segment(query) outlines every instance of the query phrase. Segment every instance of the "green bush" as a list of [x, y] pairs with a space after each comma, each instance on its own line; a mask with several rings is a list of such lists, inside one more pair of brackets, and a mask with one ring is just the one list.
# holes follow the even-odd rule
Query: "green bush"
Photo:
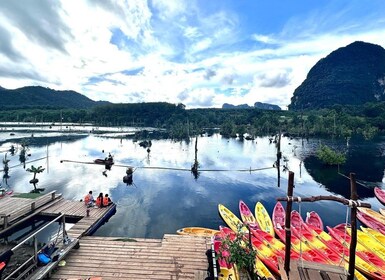
[[324, 164], [331, 165], [340, 165], [345, 163], [346, 162], [346, 158], [344, 154], [339, 152], [335, 151], [329, 147], [325, 145], [321, 145], [318, 149], [317, 152], [317, 156]]

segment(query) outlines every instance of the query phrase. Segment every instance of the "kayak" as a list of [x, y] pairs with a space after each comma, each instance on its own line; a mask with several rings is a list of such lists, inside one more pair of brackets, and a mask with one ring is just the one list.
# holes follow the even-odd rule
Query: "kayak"
[[[276, 279], [270, 271], [270, 270], [279, 275], [280, 275], [278, 267], [278, 262], [273, 262], [277, 258], [271, 253], [270, 249], [257, 239], [257, 238], [253, 236], [251, 237], [253, 246], [258, 250], [256, 250], [257, 256], [255, 262], [255, 269], [259, 276], [263, 276], [267, 279]], [[220, 226], [220, 231], [222, 236], [226, 236], [230, 238], [230, 239], [235, 238], [236, 233], [234, 231], [227, 227]], [[268, 253], [273, 258], [266, 257]]]
[[256, 223], [256, 220], [254, 216], [247, 205], [246, 204], [246, 203], [241, 200], [239, 202], [239, 209], [242, 221], [245, 223]]
[[385, 234], [385, 225], [380, 222], [376, 219], [371, 216], [359, 211], [357, 213], [357, 219], [361, 222], [368, 227], [376, 230], [382, 233], [383, 234]]
[[[292, 211], [291, 220], [292, 226], [295, 228], [296, 234], [302, 233], [304, 240], [310, 247], [319, 249], [330, 261], [332, 265], [340, 266], [343, 260], [345, 260], [344, 265], [345, 269], [348, 270], [349, 253], [349, 249], [345, 247], [331, 236], [324, 231], [318, 227], [311, 224], [306, 224], [296, 210]], [[355, 265], [358, 270], [362, 271], [367, 274], [377, 269], [373, 264], [372, 268], [368, 262], [368, 259], [362, 259], [360, 253], [356, 253], [356, 258]], [[367, 279], [359, 271], [355, 270], [355, 275], [357, 279]], [[302, 222], [302, 226], [300, 232], [298, 229]]]
[[226, 280], [230, 279], [239, 280], [239, 276], [236, 267], [231, 264], [228, 263], [225, 257], [219, 257], [221, 251], [224, 256], [231, 254], [228, 251], [224, 250], [222, 240], [223, 242], [223, 237], [221, 233], [220, 232], [216, 234], [215, 233], [213, 240], [215, 253], [216, 253], [220, 271], [219, 271], [218, 275], [218, 279], [222, 280]]
[[378, 231], [374, 229], [370, 228], [366, 228], [362, 226], [361, 225], [361, 230], [366, 233], [370, 235], [373, 238], [380, 244], [385, 248], [385, 235]]
[[219, 230], [212, 229], [208, 228], [200, 227], [187, 227], [176, 230], [178, 231], [175, 232], [180, 235], [190, 235], [207, 237], [211, 237], [217, 233], [219, 233]]
[[257, 221], [253, 214], [250, 210], [248, 206], [241, 200], [239, 202], [239, 209], [241, 218], [244, 224], [246, 224], [254, 228], [259, 228]]
[[218, 206], [218, 210], [220, 215], [224, 221], [227, 225], [229, 227], [235, 232], [241, 231], [247, 233], [248, 231], [247, 227], [243, 224], [241, 220], [227, 208], [224, 205], [220, 204]]
[[291, 225], [292, 231], [301, 241], [309, 246], [309, 247], [319, 251], [321, 253], [331, 262], [329, 263], [337, 264], [341, 262], [341, 255], [332, 248], [329, 247], [324, 243], [321, 240], [317, 239], [315, 234], [307, 229], [306, 225], [303, 220], [299, 213], [295, 209], [291, 213]]
[[381, 189], [381, 188], [376, 186], [374, 189], [374, 193], [376, 197], [379, 201], [380, 202], [384, 205], [385, 205], [385, 190]]
[[[295, 234], [291, 234], [291, 245], [292, 249], [301, 255], [303, 259], [314, 262], [319, 263], [329, 264], [331, 262], [324, 255], [317, 250], [310, 247], [299, 239]], [[273, 210], [272, 221], [274, 228], [275, 232], [282, 242], [286, 244], [286, 232], [284, 228], [285, 218], [285, 210], [280, 202], [277, 202]]]
[[[375, 254], [370, 251], [359, 242], [357, 242], [356, 247], [356, 255], [360, 254], [366, 262], [364, 269], [356, 264], [358, 268], [372, 279], [385, 279], [384, 261]], [[348, 249], [350, 245], [350, 235], [345, 233], [345, 231], [341, 231], [340, 229], [327, 226], [330, 235], [342, 244]]]
[[318, 214], [317, 212], [313, 211], [309, 212], [308, 211], [306, 217], [305, 222], [306, 224], [310, 224], [322, 230], [324, 229], [323, 222], [321, 218]]
[[273, 236], [274, 236], [274, 230], [271, 218], [264, 206], [261, 202], [257, 202], [255, 208], [255, 217], [260, 228], [262, 230], [266, 232], [267, 232]]
[[378, 212], [373, 210], [373, 209], [362, 207], [357, 207], [357, 210], [360, 212], [368, 215], [385, 225], [385, 216], [382, 215]]
[[[357, 230], [357, 241], [366, 248], [369, 252], [377, 255], [381, 260], [385, 260], [385, 248], [373, 238], [372, 239], [371, 235], [360, 230]], [[349, 241], [350, 243], [351, 233], [351, 228], [349, 227], [345, 228], [345, 224], [340, 224], [336, 226], [335, 225], [334, 229], [339, 230], [344, 233], [347, 232], [346, 233], [349, 237]], [[385, 261], [382, 261], [384, 266], [383, 268], [385, 271]]]

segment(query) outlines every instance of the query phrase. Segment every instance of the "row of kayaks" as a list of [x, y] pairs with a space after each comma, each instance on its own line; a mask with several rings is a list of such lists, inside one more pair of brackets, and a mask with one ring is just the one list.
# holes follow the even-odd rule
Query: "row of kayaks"
[[[285, 209], [281, 203], [277, 202], [270, 217], [262, 202], [257, 202], [253, 213], [244, 202], [240, 200], [239, 205], [240, 218], [222, 204], [218, 205], [219, 213], [227, 226], [220, 226], [218, 230], [199, 227], [191, 227], [179, 229], [176, 233], [209, 237], [213, 238], [215, 252], [219, 253], [222, 241], [240, 232], [247, 234], [257, 254], [255, 270], [262, 277], [269, 279], [276, 279], [280, 277], [279, 260], [284, 260], [286, 236], [285, 223]], [[304, 220], [298, 211], [294, 210], [291, 213], [291, 260], [302, 260], [330, 265], [343, 266], [347, 271], [349, 264], [349, 251], [351, 232], [348, 224], [341, 224], [334, 227], [326, 226], [326, 233], [321, 217], [314, 211], [307, 213]], [[385, 279], [385, 216], [373, 210], [359, 207], [357, 216], [371, 217], [371, 223], [373, 219], [378, 222], [377, 228], [371, 226], [360, 219], [366, 226], [357, 231], [357, 239], [355, 259], [355, 275], [357, 279]], [[220, 268], [219, 279], [239, 279], [239, 274], [235, 266], [227, 263], [225, 259], [218, 259]], [[377, 229], [383, 228], [383, 232]]]

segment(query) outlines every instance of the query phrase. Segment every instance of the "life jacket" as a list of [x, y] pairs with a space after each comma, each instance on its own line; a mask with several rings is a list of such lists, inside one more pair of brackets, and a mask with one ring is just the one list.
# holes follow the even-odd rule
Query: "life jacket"
[[101, 197], [97, 197], [96, 202], [96, 206], [101, 207], [102, 207], [102, 202], [103, 202]]
[[103, 200], [103, 204], [104, 206], [108, 206], [109, 202], [109, 198], [108, 197], [104, 197]]
[[89, 204], [90, 200], [90, 196], [91, 195], [87, 194], [84, 199], [84, 202], [87, 206]]

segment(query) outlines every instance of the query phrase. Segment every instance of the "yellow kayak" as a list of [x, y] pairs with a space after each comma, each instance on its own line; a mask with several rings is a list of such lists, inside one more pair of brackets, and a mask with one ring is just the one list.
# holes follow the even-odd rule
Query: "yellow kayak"
[[230, 268], [222, 267], [220, 267], [220, 271], [218, 275], [218, 279], [221, 280], [239, 280], [240, 278], [238, 272], [236, 268], [236, 266], [234, 266]]
[[374, 229], [370, 228], [368, 228], [361, 226], [361, 230], [366, 233], [370, 235], [372, 238], [376, 240], [378, 244], [379, 244], [385, 248], [385, 235], [384, 235], [380, 232]]
[[[218, 206], [219, 213], [222, 218], [226, 223], [234, 232], [238, 232], [240, 230], [243, 232], [247, 233], [249, 232], [240, 219], [230, 210], [220, 203]], [[275, 278], [270, 271], [262, 261], [257, 257], [256, 256], [255, 269], [259, 275], [266, 278], [267, 279], [275, 279]], [[258, 255], [258, 250], [257, 253]]]
[[206, 237], [210, 237], [216, 234], [217, 233], [219, 233], [219, 230], [212, 229], [208, 228], [200, 227], [186, 227], [177, 230], [176, 233], [180, 235], [190, 235]]
[[255, 217], [259, 226], [263, 231], [267, 232], [273, 236], [275, 235], [275, 234], [271, 218], [267, 211], [261, 202], [257, 202], [255, 208]]
[[358, 207], [357, 209], [361, 212], [366, 214], [385, 225], [385, 216], [382, 215], [378, 212], [373, 210], [373, 209], [362, 207]]
[[235, 232], [237, 232], [241, 230], [243, 232], [248, 232], [248, 230], [247, 228], [238, 217], [233, 214], [230, 210], [223, 205], [219, 203], [218, 207], [219, 213], [222, 218], [228, 226], [229, 227]]

